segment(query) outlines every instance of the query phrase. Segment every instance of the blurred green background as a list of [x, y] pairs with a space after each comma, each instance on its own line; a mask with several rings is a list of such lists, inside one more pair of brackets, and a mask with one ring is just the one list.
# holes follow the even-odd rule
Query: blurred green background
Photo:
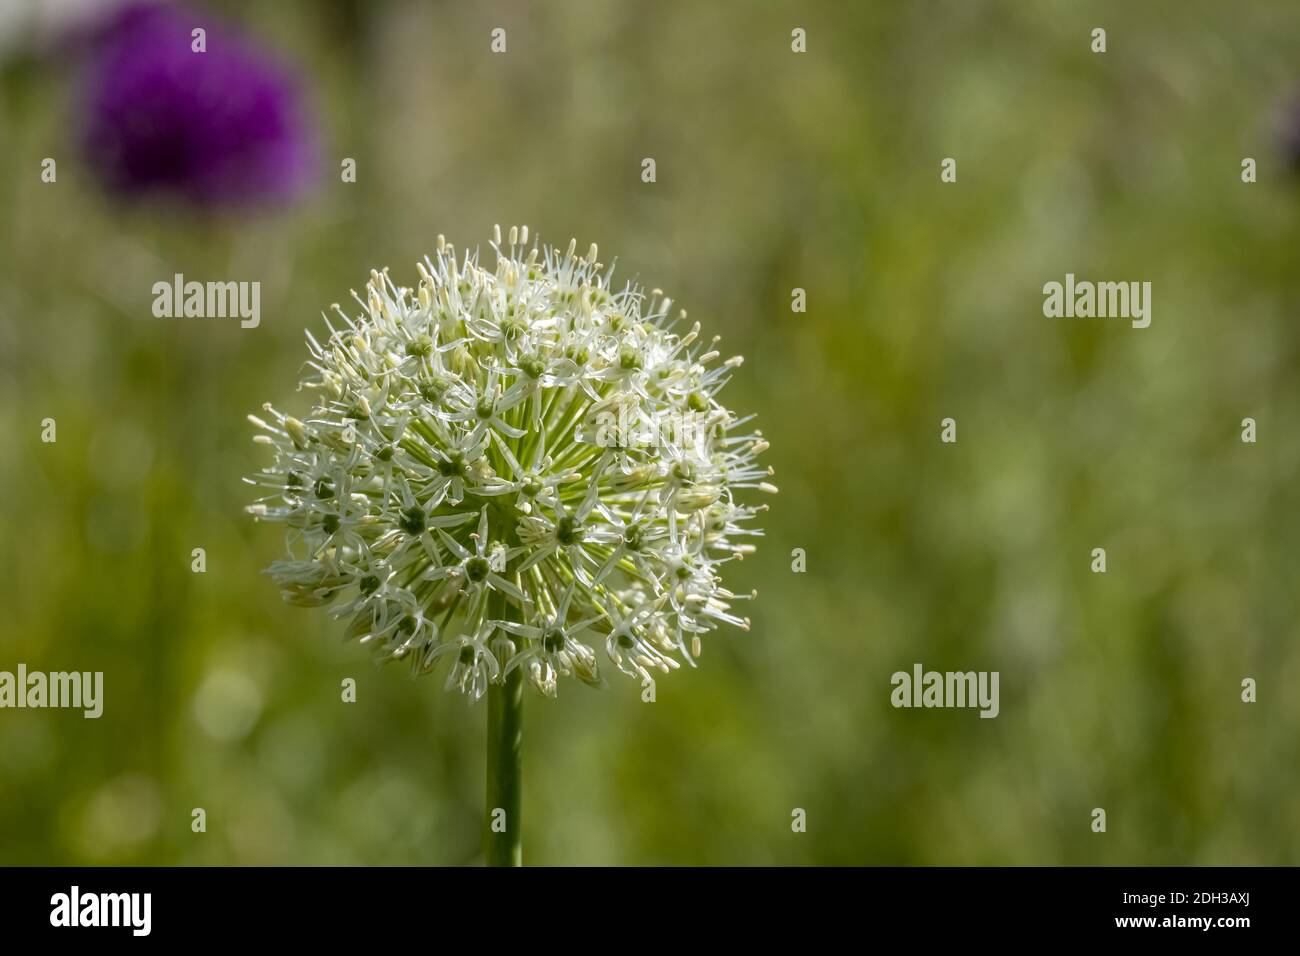
[[[485, 248], [493, 223], [528, 223], [549, 242], [596, 241], [623, 275], [666, 290], [747, 363], [723, 397], [760, 417], [779, 485], [758, 554], [731, 569], [734, 590], [760, 589], [752, 630], [709, 641], [701, 667], [661, 681], [652, 705], [625, 679], [600, 692], [566, 682], [558, 701], [526, 700], [525, 862], [541, 864], [1290, 864], [1300, 859], [1300, 627], [1297, 623], [1300, 185], [1277, 144], [1277, 110], [1296, 89], [1300, 4], [1192, 2], [532, 3], [314, 2], [206, 4], [303, 72], [321, 128], [327, 173], [316, 192], [291, 209], [200, 216], [180, 206], [123, 204], [100, 194], [75, 143], [73, 60], [8, 49], [0, 121], [0, 669], [103, 670], [106, 712], [0, 711], [0, 864], [472, 864], [480, 861], [485, 711], [400, 667], [377, 668], [324, 611], [286, 607], [261, 569], [282, 552], [281, 528], [252, 524], [243, 477], [267, 461], [244, 417], [268, 400], [299, 413], [303, 330], [385, 264], [406, 285], [436, 236]], [[891, 708], [889, 676], [918, 662], [937, 670], [1000, 670], [1002, 714]], [[152, 284], [175, 274], [262, 282], [262, 323], [152, 318]], [[1041, 286], [1065, 276], [1153, 282], [1153, 324], [1043, 318]], [[1109, 573], [1089, 573], [1091, 548], [1107, 548]], [[957, 419], [959, 443], [940, 444], [939, 421]], [[1089, 52], [1092, 27], [1108, 29], [1108, 53]], [[940, 184], [939, 162], [958, 159], [958, 183]], [[45, 156], [59, 159], [57, 185], [39, 181]], [[488, 52], [495, 26], [508, 29], [508, 53]], [[357, 183], [338, 181], [342, 157], [357, 159]], [[808, 53], [790, 52], [791, 28], [807, 29]], [[791, 313], [791, 288], [807, 289], [808, 313]], [[1259, 681], [1259, 703], [1240, 702], [1245, 676]], [[1259, 183], [1240, 182], [1245, 156], [1258, 160]], [[1238, 438], [1245, 416], [1258, 420], [1258, 444]], [[808, 573], [791, 573], [791, 549], [807, 549]], [[40, 443], [43, 418], [57, 419], [57, 444]], [[342, 678], [357, 679], [357, 703], [340, 702]], [[206, 548], [207, 573], [190, 573], [193, 547]], [[1106, 808], [1108, 832], [1090, 831], [1092, 808]], [[207, 810], [207, 833], [190, 832], [193, 807]], [[657, 159], [657, 183], [639, 180], [645, 156]], [[791, 832], [792, 809], [807, 810], [807, 833]]]

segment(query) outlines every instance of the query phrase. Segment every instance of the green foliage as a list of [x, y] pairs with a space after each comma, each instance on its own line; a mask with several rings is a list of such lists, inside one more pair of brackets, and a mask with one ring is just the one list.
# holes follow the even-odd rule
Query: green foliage
[[[96, 193], [75, 142], [70, 61], [11, 60], [0, 79], [0, 492], [0, 666], [105, 671], [105, 716], [91, 721], [72, 711], [0, 711], [0, 863], [463, 863], [481, 861], [484, 712], [397, 667], [377, 669], [323, 609], [287, 608], [261, 570], [280, 555], [279, 535], [244, 518], [252, 492], [238, 480], [263, 463], [243, 416], [269, 397], [292, 413], [305, 329], [375, 266], [409, 278], [436, 236], [486, 236], [494, 222], [528, 222], [546, 239], [618, 250], [620, 271], [666, 290], [747, 362], [727, 391], [735, 407], [756, 410], [780, 484], [757, 555], [734, 567], [733, 589], [759, 588], [751, 633], [716, 637], [697, 669], [660, 683], [652, 705], [626, 684], [525, 701], [525, 859], [535, 863], [1285, 864], [1300, 855], [1297, 588], [1300, 327], [1296, 323], [1300, 189], [1275, 148], [1274, 113], [1291, 93], [1300, 9], [1294, 2], [1027, 3], [599, 4], [337, 4], [299, 2], [228, 9], [309, 73], [332, 161], [318, 194], [293, 210], [199, 218], [183, 208], [117, 205]], [[1002, 714], [891, 709], [889, 675], [920, 660], [929, 668], [1001, 671]], [[1154, 283], [1153, 325], [1043, 318], [1041, 286], [1066, 274]], [[151, 317], [151, 285], [172, 276], [261, 281], [262, 324]], [[489, 29], [509, 28], [509, 53], [490, 54]], [[959, 443], [939, 443], [940, 419], [959, 420]], [[43, 157], [58, 158], [58, 184], [39, 182]], [[1089, 573], [1091, 548], [1107, 548], [1107, 574]], [[1244, 156], [1259, 160], [1259, 183], [1239, 181]], [[1238, 440], [1245, 416], [1260, 423], [1257, 445]], [[1239, 701], [1245, 676], [1259, 680], [1259, 703]], [[939, 182], [944, 156], [958, 158], [958, 182]], [[808, 30], [808, 53], [790, 52], [792, 27]], [[1108, 833], [1090, 832], [1092, 807], [1107, 809]], [[1088, 49], [1096, 25], [1108, 29], [1108, 53]], [[807, 313], [791, 313], [791, 288], [808, 290]], [[40, 443], [43, 418], [58, 420], [58, 442]], [[807, 549], [808, 573], [790, 572], [794, 547]], [[206, 808], [207, 833], [190, 832], [192, 808]], [[342, 157], [357, 159], [356, 184], [340, 180]], [[807, 833], [790, 832], [794, 807], [807, 810]], [[194, 547], [206, 549], [207, 572], [190, 572]], [[639, 178], [645, 156], [656, 158], [657, 182]]]

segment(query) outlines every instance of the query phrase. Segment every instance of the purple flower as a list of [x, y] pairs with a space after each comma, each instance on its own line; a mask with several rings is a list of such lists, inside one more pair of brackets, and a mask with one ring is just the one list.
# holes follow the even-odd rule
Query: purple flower
[[[291, 199], [301, 193], [314, 176], [316, 149], [298, 90], [290, 74], [248, 43], [216, 27], [209, 18], [178, 6], [134, 5], [118, 13], [92, 43], [86, 76], [84, 142], [90, 163], [108, 188], [123, 194], [173, 194], [205, 206]], [[205, 52], [195, 52], [192, 31], [205, 29]]]

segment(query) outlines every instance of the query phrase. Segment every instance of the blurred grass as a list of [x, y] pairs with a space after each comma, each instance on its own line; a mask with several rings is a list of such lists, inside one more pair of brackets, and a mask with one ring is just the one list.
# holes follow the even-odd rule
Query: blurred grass
[[[727, 392], [734, 408], [757, 410], [780, 486], [759, 553], [735, 568], [734, 590], [760, 589], [752, 632], [713, 640], [699, 669], [661, 682], [653, 707], [627, 682], [526, 703], [526, 860], [541, 863], [1285, 864], [1300, 852], [1297, 609], [1297, 248], [1300, 189], [1274, 146], [1273, 112], [1295, 89], [1300, 6], [1289, 2], [783, 4], [294, 2], [214, 5], [308, 75], [332, 167], [315, 198], [290, 212], [199, 218], [169, 206], [125, 207], [99, 195], [75, 146], [75, 61], [18, 57], [3, 68], [0, 126], [0, 551], [4, 574], [0, 668], [104, 670], [106, 714], [97, 722], [59, 711], [0, 712], [0, 863], [472, 863], [479, 857], [484, 712], [399, 669], [376, 669], [324, 612], [287, 608], [260, 572], [281, 551], [277, 530], [249, 522], [241, 477], [261, 462], [243, 417], [269, 399], [292, 407], [305, 327], [380, 266], [407, 283], [438, 232], [465, 246], [485, 241], [492, 223], [526, 222], [554, 243], [597, 241], [625, 274], [662, 288], [748, 361]], [[1044, 320], [1040, 286], [1065, 274], [1153, 282], [1153, 325]], [[1000, 670], [1002, 715], [891, 709], [889, 675], [919, 660], [930, 668]], [[150, 318], [151, 284], [173, 275], [262, 281], [262, 324]], [[507, 27], [509, 53], [488, 54], [489, 30]], [[1090, 548], [1107, 547], [1109, 573], [1088, 573]], [[1259, 704], [1239, 703], [1241, 677], [1259, 680]], [[942, 157], [958, 158], [958, 184], [938, 183]], [[1089, 30], [1107, 27], [1109, 53], [1089, 53]], [[944, 416], [959, 420], [958, 445], [937, 441]], [[1258, 159], [1260, 183], [1240, 183], [1241, 157]], [[1237, 440], [1244, 416], [1260, 422], [1257, 446]], [[341, 157], [357, 159], [357, 184], [336, 181]], [[807, 28], [809, 53], [789, 53], [791, 27]], [[38, 181], [43, 157], [58, 158], [58, 185]], [[658, 183], [639, 182], [641, 157], [657, 158]], [[808, 289], [808, 313], [789, 312], [793, 286]], [[208, 833], [190, 833], [190, 808], [207, 809]], [[790, 573], [793, 547], [808, 549], [808, 574]], [[189, 572], [191, 548], [207, 549], [207, 574]], [[339, 682], [356, 677], [358, 703], [340, 703]], [[1109, 832], [1089, 832], [1094, 806], [1107, 808]], [[808, 833], [790, 833], [792, 808], [808, 810]], [[38, 441], [44, 417], [58, 420], [57, 444]]]

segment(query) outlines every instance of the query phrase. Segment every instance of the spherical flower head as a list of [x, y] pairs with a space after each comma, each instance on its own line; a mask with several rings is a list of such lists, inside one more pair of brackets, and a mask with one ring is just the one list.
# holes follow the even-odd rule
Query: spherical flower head
[[717, 396], [741, 361], [699, 344], [699, 324], [686, 328], [664, 295], [627, 284], [616, 290], [593, 245], [585, 256], [529, 242], [527, 226], [493, 236], [494, 267], [438, 239], [437, 254], [421, 263], [416, 289], [398, 288], [385, 273], [372, 272], [357, 318], [338, 308], [323, 340], [307, 333], [313, 409], [300, 420], [268, 406], [256, 440], [274, 446], [275, 462], [249, 480], [265, 493], [249, 510], [258, 518], [286, 523], [288, 556], [268, 569], [291, 604], [332, 606], [356, 637], [386, 659], [409, 659], [417, 673], [447, 663], [447, 684], [476, 698], [518, 667], [541, 693], [555, 695], [561, 676], [600, 685], [601, 658], [640, 683], [696, 660], [705, 635], [724, 624], [748, 628], [722, 578], [725, 565], [753, 551], [754, 519], [765, 508], [740, 501], [748, 492], [776, 492], [755, 458], [767, 447], [760, 434], [721, 404]]
[[[317, 154], [300, 94], [290, 75], [261, 51], [200, 15], [177, 6], [148, 3], [129, 6], [118, 13], [93, 41], [84, 79], [84, 146], [89, 162], [108, 189], [125, 195], [164, 194], [207, 206], [286, 200], [296, 197], [310, 182]], [[195, 51], [192, 30], [205, 29], [204, 50]]]

